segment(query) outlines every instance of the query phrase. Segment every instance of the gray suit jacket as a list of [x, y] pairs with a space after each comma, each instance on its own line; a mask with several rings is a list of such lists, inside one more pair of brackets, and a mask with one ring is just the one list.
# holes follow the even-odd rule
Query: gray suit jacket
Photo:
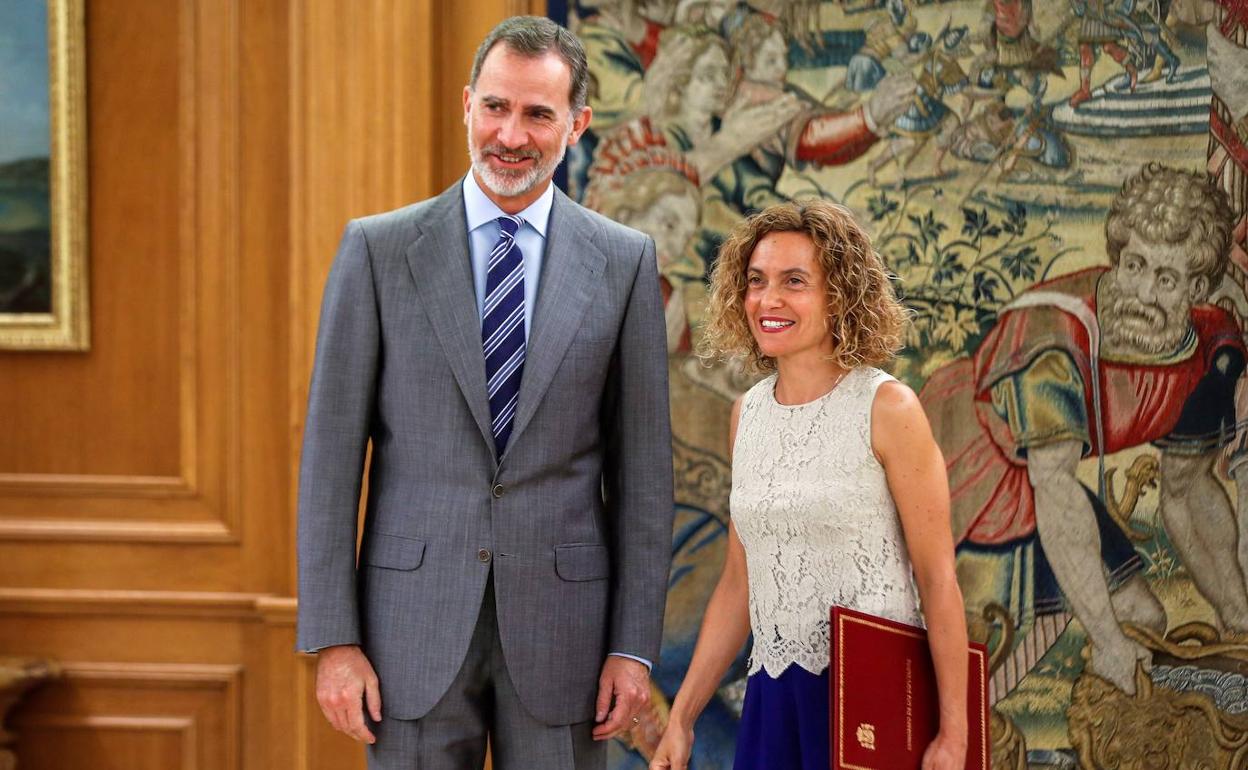
[[[653, 240], [585, 209], [556, 191], [513, 432], [503, 457], [495, 457], [460, 183], [432, 200], [348, 224], [325, 289], [306, 424], [299, 487], [299, 649], [361, 643], [380, 679], [385, 713], [392, 718], [420, 718], [443, 696], [464, 660], [491, 568], [497, 600], [498, 626], [509, 674], [524, 705], [544, 722], [560, 725], [592, 719], [601, 664], [610, 651], [658, 659], [669, 564], [673, 501], [664, 322]], [[366, 445], [372, 441], [366, 516], [358, 566], [356, 561], [357, 511]]]

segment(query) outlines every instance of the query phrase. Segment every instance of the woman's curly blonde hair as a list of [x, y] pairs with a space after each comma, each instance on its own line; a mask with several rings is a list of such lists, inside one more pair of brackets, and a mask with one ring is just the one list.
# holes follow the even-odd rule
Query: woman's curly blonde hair
[[775, 370], [775, 361], [763, 355], [754, 338], [744, 309], [749, 261], [758, 243], [768, 234], [778, 232], [798, 232], [806, 234], [815, 246], [817, 260], [826, 276], [827, 326], [834, 345], [833, 361], [848, 369], [863, 365], [882, 365], [891, 360], [902, 346], [902, 335], [910, 315], [897, 297], [891, 279], [869, 237], [846, 208], [823, 200], [809, 200], [773, 205], [737, 224], [721, 247], [711, 277], [709, 306], [697, 353], [704, 360], [744, 358], [747, 365], [761, 373]]

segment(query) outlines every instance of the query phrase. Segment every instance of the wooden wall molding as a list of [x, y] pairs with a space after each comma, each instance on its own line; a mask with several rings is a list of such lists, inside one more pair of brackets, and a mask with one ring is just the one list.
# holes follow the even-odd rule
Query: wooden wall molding
[[123, 730], [189, 733], [195, 722], [193, 718], [181, 717], [157, 717], [101, 715], [65, 715], [48, 714], [27, 718], [22, 722], [29, 727], [51, 727], [59, 729], [73, 728], [82, 729], [118, 729]]
[[[242, 405], [242, 299], [241, 278], [242, 240], [240, 205], [242, 179], [241, 34], [238, 2], [183, 1], [183, 44], [188, 64], [183, 67], [184, 160], [189, 189], [182, 191], [184, 238], [182, 278], [190, 284], [184, 288], [182, 383], [182, 475], [193, 489], [212, 484], [212, 502], [226, 528], [237, 533], [241, 509]], [[209, 412], [208, 404], [221, 410], [217, 415]]]
[[255, 611], [266, 625], [285, 627], [292, 629], [296, 626], [297, 612], [297, 599], [293, 597], [259, 596], [254, 599]]
[[222, 522], [215, 521], [92, 520], [44, 519], [26, 518], [0, 521], [0, 539], [18, 541], [24, 540], [74, 542], [188, 543], [213, 544], [230, 544], [239, 542], [239, 536]]
[[178, 663], [143, 663], [80, 661], [60, 663], [63, 681], [91, 682], [94, 687], [109, 684], [125, 684], [129, 686], [142, 686], [179, 689], [209, 689], [226, 691], [233, 698], [239, 694], [243, 669], [241, 665], [223, 664]]
[[62, 677], [58, 682], [36, 693], [12, 720], [19, 733], [31, 734], [91, 731], [98, 736], [101, 731], [172, 733], [178, 735], [181, 764], [176, 770], [216, 769], [235, 770], [241, 766], [242, 667], [233, 665], [73, 662], [62, 664]]
[[182, 618], [254, 621], [276, 626], [294, 626], [297, 604], [295, 598], [251, 593], [99, 590], [80, 589], [13, 588], [3, 587], [0, 591], [0, 616], [32, 615], [51, 616], [94, 616], [122, 618]]
[[196, 719], [189, 717], [165, 717], [98, 715], [68, 715], [43, 714], [20, 721], [25, 730], [39, 730], [61, 732], [85, 731], [97, 734], [102, 731], [119, 731], [139, 733], [174, 733], [179, 741], [180, 765], [175, 770], [199, 770], [198, 747], [199, 740]]
[[183, 476], [158, 476], [85, 474], [5, 473], [0, 473], [0, 496], [11, 496], [20, 494], [32, 496], [43, 495], [54, 497], [80, 496], [126, 498], [141, 497], [161, 497], [194, 496], [195, 490]]
[[166, 43], [178, 50], [176, 137], [179, 159], [177, 254], [168, 255], [177, 263], [178, 476], [90, 474], [0, 473], [0, 498], [6, 503], [0, 518], [0, 539], [61, 541], [222, 542], [238, 541], [242, 507], [241, 282], [242, 238], [239, 205], [241, 181], [241, 54], [239, 4], [178, 0], [178, 40]]

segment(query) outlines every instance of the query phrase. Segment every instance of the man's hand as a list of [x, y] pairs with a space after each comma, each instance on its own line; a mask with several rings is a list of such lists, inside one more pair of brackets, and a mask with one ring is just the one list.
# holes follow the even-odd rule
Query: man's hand
[[686, 157], [693, 164], [704, 183], [708, 182], [725, 167], [777, 134], [794, 118], [802, 112], [803, 106], [799, 99], [791, 93], [784, 93], [765, 103], [738, 107], [731, 107], [723, 117], [720, 129], [714, 134], [686, 153]]
[[759, 104], [730, 106], [722, 117], [719, 141], [731, 142], [738, 156], [746, 154], [759, 144], [768, 140], [802, 112], [804, 105], [795, 94], [784, 92], [764, 103]]
[[367, 728], [362, 707], [366, 703], [373, 721], [380, 721], [382, 717], [379, 681], [373, 668], [358, 645], [340, 645], [325, 648], [317, 653], [316, 695], [318, 703], [324, 715], [334, 728], [360, 741], [371, 744], [376, 742], [375, 735]]
[[594, 740], [608, 740], [633, 728], [637, 723], [635, 719], [650, 700], [649, 672], [646, 665], [631, 659], [611, 654], [604, 663], [600, 677], [593, 735]]

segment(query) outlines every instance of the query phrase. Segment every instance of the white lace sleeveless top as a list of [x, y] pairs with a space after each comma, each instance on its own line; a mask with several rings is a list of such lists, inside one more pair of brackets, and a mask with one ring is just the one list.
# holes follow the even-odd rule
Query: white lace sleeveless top
[[870, 426], [872, 404], [879, 385], [894, 378], [876, 368], [862, 367], [850, 371], [833, 391], [805, 405], [779, 405], [774, 396], [775, 374], [759, 383], [744, 395], [734, 449], [732, 466], [731, 515], [746, 553], [753, 646], [749, 674], [762, 670], [775, 678], [794, 662], [811, 673], [821, 673], [829, 664], [830, 606], [838, 604], [910, 624], [922, 625], [915, 585], [898, 515], [882, 467], [872, 452]]

